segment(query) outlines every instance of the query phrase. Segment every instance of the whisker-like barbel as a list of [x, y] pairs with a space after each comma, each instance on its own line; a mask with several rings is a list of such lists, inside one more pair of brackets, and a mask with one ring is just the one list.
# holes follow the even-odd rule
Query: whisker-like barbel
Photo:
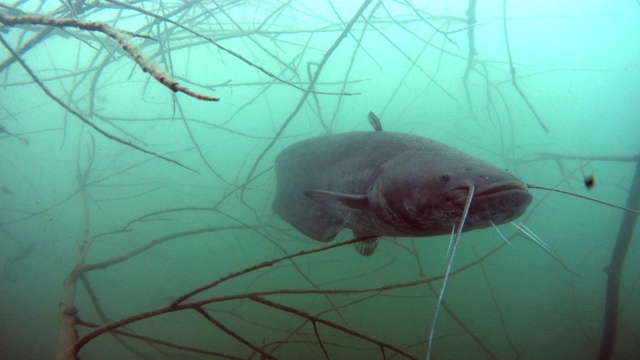
[[508, 245], [513, 246], [509, 240], [506, 237], [492, 221], [491, 224], [492, 226], [500, 236]]
[[551, 247], [547, 244], [538, 236], [532, 231], [522, 223], [517, 221], [512, 221], [511, 224], [520, 230], [521, 233], [524, 234], [525, 239], [532, 241], [536, 245], [542, 249], [564, 268], [568, 271], [574, 275], [579, 276], [579, 275], [565, 264], [555, 253]]
[[606, 201], [591, 197], [583, 195], [569, 191], [556, 188], [539, 185], [530, 184], [526, 184], [527, 188], [532, 189], [539, 189], [551, 191], [560, 193], [580, 198], [598, 203], [612, 207], [622, 210], [640, 215], [640, 210], [633, 209], [611, 203]]
[[456, 236], [451, 248], [451, 252], [447, 266], [440, 293], [438, 298], [430, 331], [427, 354], [427, 360], [430, 359], [431, 350], [436, 327], [437, 320], [448, 281], [457, 247], [465, 224], [474, 193], [475, 187], [471, 186], [468, 191], [467, 200], [456, 232]]

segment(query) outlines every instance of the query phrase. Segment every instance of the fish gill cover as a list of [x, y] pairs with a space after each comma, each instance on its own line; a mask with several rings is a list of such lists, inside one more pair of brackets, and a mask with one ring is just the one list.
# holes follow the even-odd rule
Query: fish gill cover
[[[371, 257], [359, 256], [353, 248], [350, 231], [341, 231], [333, 242], [322, 243], [307, 238], [271, 210], [276, 191], [275, 157], [287, 146], [319, 135], [372, 130], [367, 114], [374, 112], [385, 131], [410, 133], [441, 142], [508, 171], [529, 184], [552, 186], [622, 205], [634, 199], [634, 172], [640, 160], [640, 5], [634, 1], [439, 2], [417, 1], [146, 1], [27, 1], [5, 2], [0, 11], [0, 351], [2, 359], [226, 358], [235, 359], [422, 359], [427, 357], [430, 329], [448, 258], [449, 235], [423, 238], [382, 238]], [[640, 254], [634, 216], [608, 206], [532, 188], [533, 202], [518, 220], [547, 243], [555, 258], [526, 239], [523, 231], [509, 223], [462, 234], [430, 353], [432, 359], [639, 358]]]

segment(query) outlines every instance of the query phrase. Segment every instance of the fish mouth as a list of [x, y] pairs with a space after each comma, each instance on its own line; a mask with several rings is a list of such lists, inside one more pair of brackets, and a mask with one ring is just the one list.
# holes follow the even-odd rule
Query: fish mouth
[[[522, 192], [528, 193], [528, 188], [524, 183], [514, 180], [509, 180], [507, 181], [477, 186], [474, 191], [473, 197], [474, 199], [487, 198], [494, 196], [502, 196], [513, 193]], [[461, 186], [451, 189], [445, 193], [445, 197], [453, 204], [465, 204], [468, 197], [470, 186]]]

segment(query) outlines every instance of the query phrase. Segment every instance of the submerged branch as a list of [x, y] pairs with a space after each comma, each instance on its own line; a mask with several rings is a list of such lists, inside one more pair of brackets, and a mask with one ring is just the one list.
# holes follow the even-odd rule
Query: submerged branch
[[253, 180], [253, 176], [259, 164], [267, 153], [275, 144], [279, 140], [286, 129], [305, 103], [307, 98], [312, 91], [325, 65], [334, 52], [354, 26], [357, 20], [361, 17], [365, 10], [373, 0], [366, 0], [354, 15], [344, 29], [326, 52], [324, 56], [317, 66], [313, 77], [309, 83], [309, 85], [299, 100], [298, 103], [294, 109], [282, 124], [270, 142], [257, 157], [246, 178], [245, 183], [241, 187], [244, 189]]
[[[632, 239], [639, 212], [637, 210], [635, 213], [625, 212], [620, 225], [616, 241], [611, 257], [610, 263], [605, 269], [607, 276], [606, 299], [605, 308], [604, 323], [598, 358], [600, 360], [607, 360], [613, 357], [618, 324], [619, 310], [619, 302], [622, 273], [626, 256]], [[631, 208], [636, 208], [640, 206], [640, 161], [636, 166], [634, 178], [629, 193], [627, 200], [626, 207]]]
[[506, 7], [507, 0], [503, 0], [503, 25], [505, 41], [509, 63], [512, 84], [538, 121], [543, 130], [548, 134], [550, 131], [527, 97], [519, 86], [516, 79], [516, 71], [515, 67], [513, 63], [508, 34], [507, 28]]
[[0, 37], [0, 41], [3, 45], [17, 60], [28, 74], [47, 96], [53, 100], [70, 113], [108, 139], [114, 141], [142, 152], [172, 163], [191, 171], [198, 173], [197, 171], [177, 161], [140, 147], [130, 142], [115, 136], [102, 129], [88, 119], [79, 112], [70, 107], [69, 105], [56, 96], [45, 86], [31, 69], [4, 39], [1, 35]]
[[276, 80], [286, 84], [304, 92], [311, 92], [319, 94], [332, 95], [353, 95], [353, 93], [342, 93], [322, 92], [313, 90], [299, 86], [280, 77], [269, 71], [263, 67], [252, 62], [238, 53], [222, 45], [213, 39], [197, 32], [181, 24], [166, 17], [158, 15], [140, 8], [115, 0], [107, 0], [107, 2], [121, 6], [129, 9], [134, 10], [162, 21], [170, 23], [212, 44], [221, 50], [240, 60], [246, 64], [258, 70], [264, 74]]
[[[110, 322], [98, 327], [82, 337], [75, 344], [73, 348], [77, 351], [98, 336], [111, 332], [124, 326], [165, 314], [188, 310], [194, 310], [210, 304], [258, 298], [265, 299], [266, 296], [279, 295], [295, 295], [299, 296], [310, 295], [349, 295], [371, 293], [380, 294], [386, 291], [414, 287], [443, 279], [445, 275], [438, 275], [430, 277], [424, 277], [413, 281], [403, 282], [397, 282], [381, 286], [366, 288], [336, 289], [279, 289], [251, 292], [245, 292], [238, 294], [215, 296], [190, 302], [185, 301], [226, 281], [252, 272], [259, 269], [268, 268], [281, 261], [293, 258], [326, 251], [365, 240], [370, 238], [356, 238], [348, 241], [333, 244], [312, 250], [299, 252], [254, 265], [222, 277], [217, 280], [194, 291], [181, 296], [170, 304], [166, 306]], [[468, 263], [451, 272], [449, 276], [452, 277], [475, 266], [502, 248], [506, 244], [502, 244], [475, 260]], [[302, 311], [300, 312], [308, 315], [307, 319], [317, 321], [318, 317]], [[374, 339], [376, 344], [382, 344]]]
[[41, 15], [35, 15], [11, 16], [0, 13], [0, 23], [9, 26], [14, 26], [26, 24], [33, 25], [42, 25], [62, 28], [71, 27], [89, 31], [95, 31], [100, 32], [110, 37], [118, 42], [123, 50], [127, 52], [140, 67], [144, 72], [148, 73], [159, 82], [170, 89], [175, 92], [181, 92], [200, 100], [211, 101], [218, 101], [219, 98], [198, 93], [180, 84], [172, 78], [170, 74], [162, 70], [143, 56], [139, 48], [124, 37], [123, 32], [116, 29], [102, 22], [88, 21], [84, 21], [72, 18], [57, 19]]
[[415, 359], [415, 358], [401, 349], [390, 344], [381, 341], [338, 324], [296, 309], [292, 307], [277, 303], [258, 296], [252, 296], [250, 299], [258, 303], [289, 313], [293, 314], [306, 319], [312, 322], [314, 327], [316, 322], [351, 335], [377, 345], [378, 345], [384, 356], [384, 348], [392, 350], [398, 354], [410, 359]]
[[476, 11], [476, 0], [470, 0], [467, 11], [467, 20], [468, 28], [467, 32], [468, 42], [468, 48], [467, 63], [462, 81], [469, 109], [471, 116], [475, 119], [476, 116], [468, 84], [469, 76], [473, 67], [476, 55], [475, 40], [475, 26], [477, 22]]

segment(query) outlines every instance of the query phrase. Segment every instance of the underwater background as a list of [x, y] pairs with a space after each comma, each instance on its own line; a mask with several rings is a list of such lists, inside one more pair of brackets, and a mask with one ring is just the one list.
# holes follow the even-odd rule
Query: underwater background
[[[64, 341], [78, 334], [77, 354], [84, 359], [197, 359], [201, 358], [282, 359], [424, 359], [437, 298], [447, 263], [449, 236], [384, 239], [372, 257], [362, 257], [349, 245], [308, 252], [350, 240], [351, 231], [344, 231], [331, 243], [320, 243], [304, 236], [270, 210], [275, 192], [274, 158], [287, 145], [322, 134], [373, 130], [366, 117], [371, 110], [379, 117], [385, 130], [411, 133], [437, 140], [517, 174], [525, 183], [555, 187], [621, 205], [640, 196], [631, 190], [640, 160], [640, 2], [629, 0], [599, 1], [130, 1], [5, 1], [0, 9], [0, 303], [0, 359], [66, 358]], [[553, 249], [556, 259], [525, 238], [509, 223], [499, 227], [509, 244], [492, 228], [464, 232], [455, 258], [430, 355], [432, 359], [590, 359], [601, 353], [608, 269], [625, 211], [567, 195], [531, 188], [534, 200], [520, 220]], [[612, 355], [599, 358], [640, 359], [640, 234], [632, 231], [620, 282], [617, 331]], [[206, 96], [220, 97], [218, 102], [197, 99], [151, 78], [150, 73]]]

